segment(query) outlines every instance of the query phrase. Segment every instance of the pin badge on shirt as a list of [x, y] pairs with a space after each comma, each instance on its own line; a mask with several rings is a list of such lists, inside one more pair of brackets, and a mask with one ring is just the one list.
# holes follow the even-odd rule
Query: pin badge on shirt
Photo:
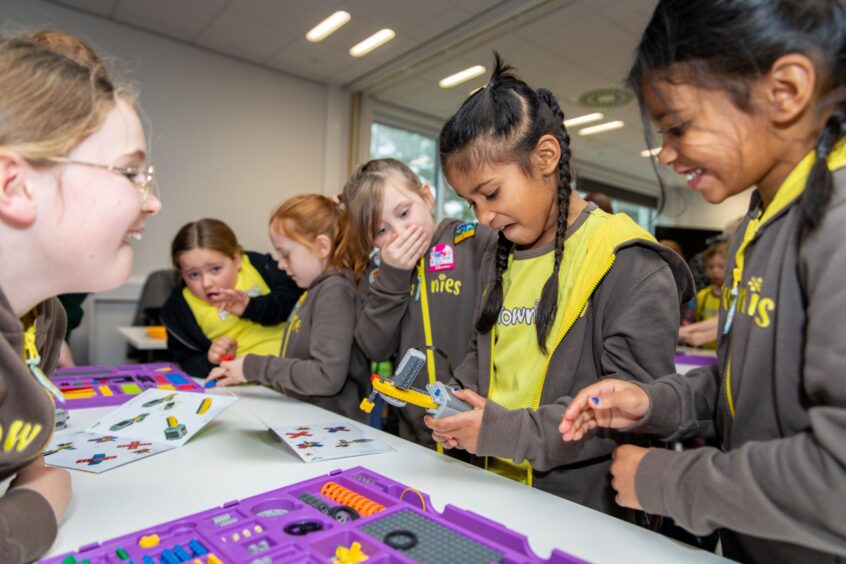
[[448, 244], [441, 243], [434, 246], [430, 252], [429, 265], [429, 272], [437, 272], [445, 270], [451, 270], [455, 268], [454, 251]]

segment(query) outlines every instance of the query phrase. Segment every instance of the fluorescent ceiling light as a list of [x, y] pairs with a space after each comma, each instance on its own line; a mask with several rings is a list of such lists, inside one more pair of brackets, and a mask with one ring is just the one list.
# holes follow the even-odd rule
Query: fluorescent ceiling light
[[439, 81], [439, 86], [443, 88], [450, 88], [457, 85], [477, 77], [485, 73], [486, 69], [484, 66], [476, 65], [449, 76]]
[[564, 123], [565, 127], [569, 127], [581, 125], [592, 122], [602, 120], [604, 117], [603, 113], [592, 113], [565, 120]]
[[582, 136], [590, 135], [611, 130], [622, 128], [624, 125], [624, 121], [614, 121], [585, 128], [578, 131], [578, 134]]
[[660, 153], [662, 148], [661, 147], [657, 147], [652, 149], [641, 151], [640, 155], [643, 157], [647, 157], [656, 156]]
[[385, 28], [367, 38], [351, 48], [349, 51], [350, 55], [356, 57], [360, 57], [365, 55], [391, 40], [395, 37], [395, 33], [393, 30]]
[[321, 22], [306, 34], [306, 38], [312, 42], [317, 42], [321, 41], [333, 33], [348, 22], [350, 21], [351, 17], [349, 13], [344, 11], [337, 11]]

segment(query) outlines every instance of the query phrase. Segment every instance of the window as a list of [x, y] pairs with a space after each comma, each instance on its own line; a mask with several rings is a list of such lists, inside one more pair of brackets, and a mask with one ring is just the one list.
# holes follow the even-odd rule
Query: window
[[437, 222], [446, 217], [452, 217], [475, 222], [475, 217], [467, 204], [448, 187], [439, 166], [437, 148], [437, 141], [434, 135], [429, 135], [374, 121], [371, 128], [371, 141], [370, 152], [371, 158], [394, 158], [403, 162], [426, 184], [432, 188], [436, 203], [435, 217]]
[[[438, 154], [436, 133], [425, 133], [432, 127], [408, 128], [373, 120], [371, 128], [370, 145], [370, 158], [394, 158], [403, 162], [426, 184], [432, 188], [436, 203], [435, 216], [438, 222], [445, 217], [456, 218], [465, 221], [476, 221], [474, 214], [465, 201], [459, 197], [448, 186], [441, 171]], [[656, 216], [657, 198], [584, 178], [578, 178], [578, 191], [583, 195], [589, 192], [603, 192], [611, 198], [614, 211], [625, 213], [647, 230], [652, 231]]]
[[641, 205], [628, 201], [611, 198], [612, 204], [615, 213], [624, 213], [628, 215], [637, 223], [646, 230], [652, 232], [654, 225], [657, 211], [653, 208]]

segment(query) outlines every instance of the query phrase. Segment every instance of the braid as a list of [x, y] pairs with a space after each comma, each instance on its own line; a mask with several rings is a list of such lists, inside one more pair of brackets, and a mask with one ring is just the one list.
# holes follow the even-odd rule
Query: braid
[[[513, 68], [505, 64], [498, 54], [494, 53], [496, 65], [487, 85], [480, 91], [470, 96], [442, 128], [439, 138], [439, 151], [443, 170], [469, 171], [484, 163], [516, 162], [528, 176], [532, 173], [534, 153], [542, 136], [554, 135], [560, 147], [556, 196], [558, 211], [556, 225], [553, 272], [545, 283], [536, 307], [537, 342], [543, 353], [547, 353], [546, 341], [555, 319], [558, 300], [559, 273], [563, 259], [563, 246], [567, 225], [569, 199], [571, 194], [570, 139], [563, 125], [564, 115], [556, 99], [548, 90], [531, 88], [513, 72]], [[504, 299], [503, 278], [514, 243], [500, 233], [497, 250], [495, 279], [486, 289], [489, 293], [476, 325], [477, 330], [483, 333], [490, 331], [498, 321]], [[548, 233], [544, 224], [542, 234]]]
[[833, 176], [828, 167], [827, 160], [834, 146], [846, 133], [846, 104], [841, 103], [833, 111], [817, 140], [816, 147], [816, 160], [810, 172], [802, 198], [799, 230], [798, 233], [800, 240], [815, 230], [821, 223], [833, 191]]
[[563, 125], [564, 115], [556, 99], [552, 93], [544, 89], [538, 89], [537, 94], [539, 99], [548, 106], [553, 115], [554, 122], [561, 125], [554, 130], [555, 136], [559, 143], [561, 151], [558, 167], [559, 175], [558, 188], [556, 196], [559, 209], [556, 229], [553, 270], [543, 288], [537, 310], [537, 337], [540, 348], [546, 354], [546, 341], [555, 319], [558, 308], [558, 280], [561, 263], [563, 259], [563, 250], [569, 207], [569, 199], [571, 191], [571, 173], [569, 165], [570, 155], [570, 137]]
[[500, 232], [497, 246], [496, 263], [496, 274], [494, 282], [490, 285], [489, 290], [490, 290], [479, 318], [476, 324], [476, 330], [483, 334], [489, 332], [497, 322], [503, 303], [504, 296], [502, 278], [508, 264], [508, 260], [513, 246], [511, 242], [506, 239], [504, 235]]

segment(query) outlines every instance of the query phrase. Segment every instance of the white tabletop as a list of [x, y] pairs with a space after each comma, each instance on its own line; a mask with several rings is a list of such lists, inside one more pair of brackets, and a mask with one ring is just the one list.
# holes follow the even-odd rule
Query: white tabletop
[[132, 346], [139, 350], [164, 350], [168, 347], [166, 339], [153, 339], [148, 336], [145, 327], [141, 326], [118, 326], [117, 330]]
[[[363, 466], [429, 494], [436, 510], [441, 511], [447, 503], [479, 513], [527, 536], [532, 550], [545, 559], [555, 547], [592, 562], [716, 562], [718, 557], [538, 490], [533, 489], [369, 427], [365, 430], [398, 450], [389, 453], [306, 464], [270, 434], [267, 427], [345, 421], [343, 417], [258, 386], [231, 388], [240, 399], [184, 446], [98, 475], [71, 470], [74, 498], [50, 555], [55, 555], [216, 506], [341, 469]], [[111, 408], [72, 410], [69, 430], [80, 430], [108, 412]]]

